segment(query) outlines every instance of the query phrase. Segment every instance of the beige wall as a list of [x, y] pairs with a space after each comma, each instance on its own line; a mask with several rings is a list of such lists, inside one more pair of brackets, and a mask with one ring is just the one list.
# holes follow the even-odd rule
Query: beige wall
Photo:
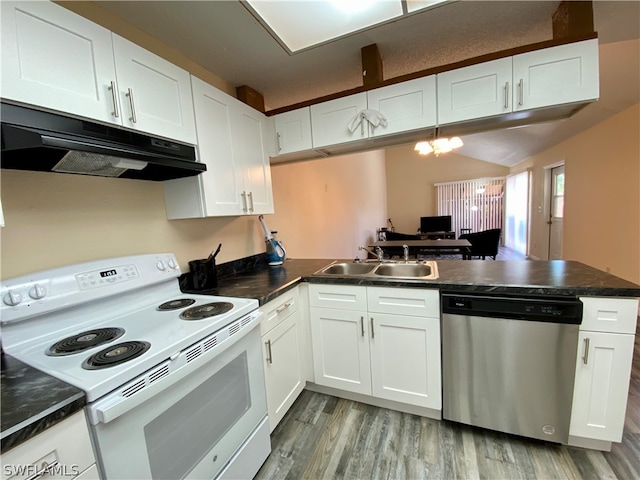
[[568, 260], [576, 260], [636, 283], [640, 282], [640, 103], [581, 133], [511, 168], [513, 172], [532, 168], [531, 255], [541, 259], [547, 259], [548, 229], [546, 223], [547, 215], [544, 211], [544, 167], [565, 161], [565, 209], [563, 247], [563, 257]]
[[284, 165], [273, 165], [271, 169], [276, 213], [268, 219], [269, 228], [278, 231], [278, 238], [284, 243], [289, 258], [346, 258], [365, 257], [364, 253], [358, 251], [358, 246], [367, 245], [375, 237], [376, 229], [385, 225], [387, 197], [386, 191], [384, 150]]
[[459, 155], [453, 152], [436, 157], [432, 154], [425, 156], [420, 156], [414, 149], [414, 144], [386, 149], [387, 203], [387, 211], [397, 231], [405, 233], [415, 233], [419, 226], [419, 220], [421, 216], [437, 215], [437, 211], [435, 183], [489, 177], [506, 176], [509, 172], [509, 168]]
[[172, 252], [176, 254], [184, 272], [189, 260], [205, 257], [222, 241], [223, 247], [218, 257], [220, 263], [264, 251], [263, 233], [255, 216], [181, 220], [167, 221], [162, 183], [154, 182], [37, 172], [1, 170], [2, 203], [6, 226], [1, 229], [0, 256], [1, 278], [7, 278], [64, 265], [96, 259], [145, 253]]

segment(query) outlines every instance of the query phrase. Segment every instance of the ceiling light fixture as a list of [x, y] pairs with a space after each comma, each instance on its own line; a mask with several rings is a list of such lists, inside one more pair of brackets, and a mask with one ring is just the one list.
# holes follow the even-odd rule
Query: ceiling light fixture
[[458, 137], [452, 137], [451, 139], [447, 138], [438, 138], [434, 140], [418, 142], [415, 147], [414, 150], [418, 151], [420, 155], [427, 155], [433, 152], [437, 156], [442, 153], [446, 153], [463, 146], [462, 140]]

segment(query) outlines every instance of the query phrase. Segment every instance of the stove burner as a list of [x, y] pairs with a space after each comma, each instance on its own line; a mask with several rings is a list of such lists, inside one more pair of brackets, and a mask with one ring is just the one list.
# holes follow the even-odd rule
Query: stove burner
[[180, 314], [180, 318], [187, 320], [199, 320], [218, 315], [225, 313], [233, 309], [234, 304], [227, 302], [214, 302], [190, 308], [184, 311]]
[[83, 332], [63, 339], [50, 346], [45, 353], [50, 356], [59, 356], [70, 355], [81, 352], [86, 350], [109, 342], [122, 336], [126, 331], [121, 328], [102, 328]]
[[197, 300], [187, 298], [185, 299], [178, 299], [169, 301], [164, 303], [157, 307], [157, 309], [165, 311], [174, 310], [180, 309], [194, 304]]
[[82, 364], [82, 368], [89, 370], [107, 368], [121, 364], [140, 356], [150, 348], [151, 344], [143, 341], [129, 341], [114, 345], [100, 351], [86, 359]]

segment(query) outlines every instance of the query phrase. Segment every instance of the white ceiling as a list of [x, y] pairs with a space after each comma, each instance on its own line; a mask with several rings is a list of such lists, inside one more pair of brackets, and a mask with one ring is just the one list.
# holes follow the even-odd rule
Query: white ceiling
[[[292, 54], [284, 49], [238, 0], [220, 1], [96, 1], [102, 6], [236, 86], [247, 85], [263, 94], [267, 111], [361, 86], [361, 48], [376, 43], [382, 59], [384, 78], [390, 78], [488, 53], [553, 38], [551, 17], [559, 1], [493, 1], [475, 0], [455, 1], [409, 15], [398, 20]], [[640, 101], [640, 1], [602, 1], [594, 1], [594, 21], [600, 44], [601, 95], [599, 101], [588, 106], [569, 120], [508, 130], [503, 130], [465, 136], [461, 154], [502, 165], [511, 166]]]

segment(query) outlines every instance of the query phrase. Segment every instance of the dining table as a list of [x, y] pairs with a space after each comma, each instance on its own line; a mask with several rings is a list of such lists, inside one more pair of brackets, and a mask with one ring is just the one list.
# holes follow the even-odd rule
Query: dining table
[[409, 256], [417, 256], [421, 254], [435, 255], [444, 254], [457, 254], [461, 255], [463, 259], [470, 259], [470, 251], [471, 243], [465, 239], [438, 239], [436, 240], [405, 240], [383, 241], [376, 241], [369, 245], [372, 248], [380, 247], [386, 255], [392, 256], [391, 253], [401, 255], [403, 254], [403, 246], [406, 245], [409, 249]]

